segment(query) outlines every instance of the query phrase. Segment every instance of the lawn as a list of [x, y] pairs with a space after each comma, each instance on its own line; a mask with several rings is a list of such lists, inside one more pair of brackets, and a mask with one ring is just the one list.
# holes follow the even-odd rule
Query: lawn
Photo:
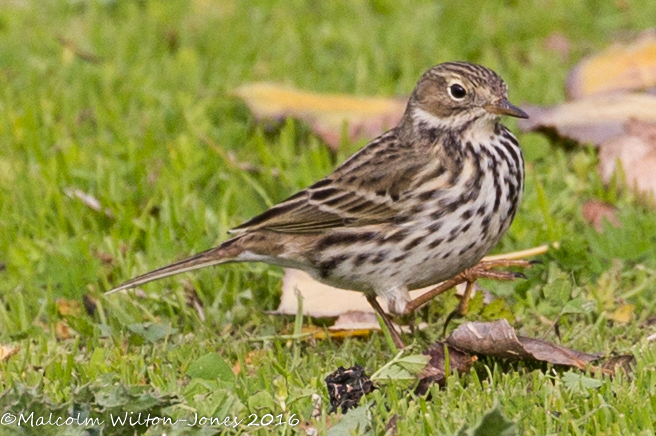
[[[493, 68], [507, 81], [512, 102], [547, 105], [563, 102], [566, 73], [584, 57], [656, 24], [653, 0], [584, 1], [554, 0], [469, 2], [455, 1], [418, 1], [406, 6], [389, 0], [354, 1], [112, 1], [4, 1], [0, 8], [0, 346], [18, 351], [0, 363], [0, 434], [106, 435], [123, 434], [304, 434], [309, 427], [324, 435], [339, 419], [330, 410], [324, 378], [340, 366], [362, 365], [370, 375], [395, 356], [381, 334], [349, 339], [288, 340], [280, 337], [294, 332], [295, 318], [266, 315], [278, 305], [283, 270], [261, 264], [227, 265], [152, 283], [133, 293], [104, 296], [104, 292], [131, 277], [208, 248], [227, 238], [226, 231], [323, 176], [365, 143], [344, 139], [334, 153], [304, 123], [289, 120], [278, 126], [261, 125], [230, 91], [247, 82], [269, 81], [317, 92], [394, 97], [408, 95], [424, 70], [446, 60], [469, 60]], [[522, 144], [527, 162], [525, 198], [512, 227], [494, 253], [502, 253], [558, 241], [561, 247], [540, 257], [543, 263], [527, 272], [528, 279], [511, 283], [480, 282], [506, 303], [512, 325], [525, 335], [538, 336], [586, 352], [633, 353], [638, 361], [632, 374], [610, 378], [544, 365], [481, 358], [467, 375], [448, 377], [445, 388], [433, 387], [428, 396], [416, 397], [406, 383], [384, 383], [361, 403], [371, 402], [371, 434], [383, 434], [390, 419], [396, 415], [398, 434], [456, 434], [463, 426], [474, 427], [494, 406], [524, 435], [570, 434], [595, 435], [656, 433], [656, 351], [647, 337], [656, 331], [656, 215], [647, 201], [598, 179], [596, 150], [516, 130], [515, 120], [506, 120]], [[408, 340], [420, 351], [441, 337], [442, 323], [457, 301], [450, 293], [419, 314], [431, 327]], [[622, 226], [597, 233], [581, 216], [581, 205], [592, 198], [616, 205]], [[586, 309], [560, 317], [558, 338], [550, 325], [572, 299]], [[567, 53], [550, 50], [547, 39], [558, 34], [568, 41]], [[193, 421], [203, 417], [244, 420], [234, 427]], [[95, 211], [73, 193], [85, 192], [101, 203]], [[473, 311], [462, 321], [486, 319], [485, 312]], [[185, 423], [146, 421], [146, 415]], [[30, 418], [34, 424], [11, 422], [11, 417]], [[235, 161], [249, 164], [253, 171], [244, 171]], [[305, 319], [305, 324], [325, 325], [324, 321]], [[634, 311], [622, 320], [617, 311]]]

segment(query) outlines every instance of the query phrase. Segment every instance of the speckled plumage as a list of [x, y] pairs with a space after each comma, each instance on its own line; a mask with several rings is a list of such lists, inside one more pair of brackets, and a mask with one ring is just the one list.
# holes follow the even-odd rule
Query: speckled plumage
[[510, 226], [523, 195], [524, 165], [521, 150], [514, 136], [499, 121], [499, 115], [526, 117], [522, 111], [508, 103], [506, 85], [492, 70], [471, 63], [453, 62], [434, 66], [421, 77], [409, 100], [405, 113], [398, 126], [378, 137], [352, 156], [328, 176], [233, 230], [234, 237], [215, 248], [126, 282], [114, 290], [124, 289], [182, 272], [226, 262], [257, 261], [304, 270], [320, 281], [337, 287], [385, 297], [392, 312], [404, 313], [410, 298], [407, 290], [431, 285], [450, 278], [475, 265], [500, 239]]

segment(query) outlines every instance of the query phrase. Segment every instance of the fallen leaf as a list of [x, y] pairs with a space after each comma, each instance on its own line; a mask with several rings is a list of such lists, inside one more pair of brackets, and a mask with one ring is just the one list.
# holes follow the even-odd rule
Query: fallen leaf
[[620, 223], [615, 214], [616, 208], [609, 204], [596, 200], [586, 201], [582, 207], [582, 214], [584, 219], [593, 226], [597, 232], [603, 232], [603, 222], [607, 221], [615, 227], [619, 227]]
[[384, 436], [395, 436], [398, 434], [397, 421], [399, 417], [397, 414], [393, 414], [393, 415], [389, 420], [386, 425], [384, 431]]
[[347, 312], [340, 314], [335, 323], [328, 328], [333, 331], [350, 330], [372, 330], [381, 329], [376, 315], [373, 311], [368, 312], [362, 311], [347, 311]]
[[637, 363], [635, 356], [631, 354], [623, 354], [621, 355], [613, 356], [604, 362], [602, 366], [604, 373], [614, 374], [621, 370], [628, 376], [630, 377], [633, 369]]
[[642, 34], [635, 40], [626, 44], [615, 44], [602, 52], [591, 56], [581, 61], [570, 73], [567, 80], [567, 93], [570, 99], [577, 99], [596, 94], [630, 90], [640, 90], [656, 86], [656, 31], [651, 30]]
[[344, 415], [350, 409], [357, 407], [361, 397], [373, 391], [375, 388], [369, 377], [367, 376], [363, 367], [359, 365], [356, 365], [347, 369], [340, 367], [325, 378], [327, 388], [330, 398], [331, 409], [328, 413], [333, 413], [339, 409]]
[[404, 112], [407, 99], [401, 99], [374, 97], [359, 97], [337, 94], [322, 94], [303, 91], [270, 83], [253, 83], [240, 86], [233, 93], [244, 100], [256, 118], [279, 121], [289, 117], [299, 119], [309, 124], [315, 133], [322, 137], [331, 148], [336, 149], [340, 141], [344, 125], [348, 124], [348, 136], [351, 141], [374, 138], [398, 123]]
[[603, 142], [600, 148], [598, 169], [602, 179], [606, 183], [610, 183], [618, 168], [616, 164], [620, 163], [624, 174], [624, 181], [628, 187], [649, 195], [656, 197], [656, 173], [654, 169], [656, 165], [656, 122], [649, 123], [636, 120], [629, 120], [624, 127], [626, 134], [620, 135]]
[[451, 333], [446, 342], [450, 345], [463, 351], [476, 354], [515, 360], [521, 359], [526, 360], [537, 360], [559, 365], [572, 366], [585, 370], [588, 364], [599, 359], [603, 354], [589, 354], [557, 345], [540, 339], [518, 336], [507, 320], [503, 319], [498, 321], [486, 323], [480, 322], [469, 322], [460, 326]]
[[610, 358], [601, 366], [592, 366], [591, 363], [603, 357], [603, 353], [591, 354], [568, 348], [539, 339], [516, 335], [514, 330], [505, 319], [498, 321], [486, 323], [480, 322], [469, 322], [458, 327], [447, 339], [448, 344], [462, 351], [475, 354], [514, 360], [536, 360], [558, 365], [575, 367], [584, 370], [589, 370], [593, 373], [600, 372], [605, 375], [613, 376], [619, 368], [630, 375], [632, 355], [624, 355], [620, 358]]
[[70, 338], [71, 337], [71, 333], [70, 329], [68, 325], [65, 321], [58, 321], [55, 325], [55, 334], [58, 339], [62, 340], [66, 340]]
[[4, 345], [0, 344], [0, 362], [5, 362], [12, 356], [16, 354], [17, 354], [21, 347], [17, 346], [12, 346]]
[[[348, 311], [338, 316], [334, 324], [328, 327], [329, 337], [334, 338], [341, 338], [358, 336], [362, 337], [369, 336], [372, 330], [380, 330], [380, 326], [376, 314], [371, 312]], [[397, 330], [407, 333], [424, 330], [429, 326], [424, 321], [418, 324], [415, 324], [413, 330], [408, 326], [400, 326], [395, 324]], [[318, 334], [313, 335], [316, 339], [327, 336], [319, 331]]]
[[451, 373], [466, 374], [478, 358], [438, 340], [423, 352], [431, 358], [425, 368], [419, 376], [419, 383], [415, 391], [415, 395], [424, 395], [432, 384], [437, 384], [440, 386], [444, 386], [447, 375], [446, 371], [447, 363], [446, 355], [448, 352], [448, 366]]
[[521, 108], [529, 114], [530, 118], [517, 121], [521, 131], [544, 131], [548, 133], [555, 132], [557, 135], [583, 143], [591, 143], [598, 146], [612, 138], [625, 133], [625, 124], [632, 119], [650, 122], [656, 122], [656, 95], [635, 93], [618, 94], [594, 96], [550, 107], [527, 106]]
[[633, 318], [635, 307], [633, 304], [622, 304], [616, 309], [612, 312], [607, 315], [608, 319], [623, 324], [628, 324]]

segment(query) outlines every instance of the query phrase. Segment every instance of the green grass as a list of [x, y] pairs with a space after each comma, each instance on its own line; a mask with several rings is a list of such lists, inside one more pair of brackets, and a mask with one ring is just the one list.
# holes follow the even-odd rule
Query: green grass
[[[381, 334], [367, 339], [306, 342], [269, 339], [293, 331], [294, 320], [265, 315], [278, 303], [282, 270], [257, 264], [226, 266], [147, 285], [145, 297], [133, 294], [102, 297], [103, 292], [134, 275], [207, 248], [226, 238], [226, 231], [324, 175], [362, 144], [347, 143], [334, 155], [303, 124], [289, 121], [274, 131], [261, 129], [242, 103], [230, 96], [230, 90], [245, 82], [268, 80], [316, 91], [389, 96], [407, 95], [424, 69], [441, 61], [463, 59], [486, 64], [508, 81], [511, 101], [551, 105], [563, 100], [566, 73], [580, 58], [656, 23], [653, 0], [614, 2], [578, 1], [415, 2], [411, 8], [388, 0], [330, 2], [142, 1], [4, 2], [0, 8], [0, 259], [0, 345], [20, 345], [20, 352], [0, 364], [0, 414], [35, 411], [35, 416], [91, 416], [107, 420], [103, 430], [79, 425], [34, 427], [0, 426], [0, 434], [213, 434], [212, 426], [110, 426], [108, 415], [129, 412], [191, 419], [193, 414], [249, 420], [249, 414], [295, 416], [309, 422], [315, 393], [324, 400], [314, 424], [321, 434], [336, 421], [328, 413], [325, 376], [339, 366], [364, 365], [370, 375], [393, 357]], [[482, 283], [507, 301], [516, 327], [525, 335], [542, 336], [567, 302], [578, 299], [587, 309], [560, 319], [561, 344], [591, 352], [632, 352], [638, 361], [631, 378], [601, 379], [596, 388], [568, 384], [562, 369], [483, 359], [465, 376], [449, 378], [445, 390], [433, 389], [430, 399], [413, 397], [404, 385], [385, 385], [371, 395], [375, 433], [382, 434], [388, 419], [397, 413], [399, 434], [454, 434], [464, 425], [473, 426], [495, 403], [521, 434], [653, 434], [656, 430], [656, 354], [645, 338], [654, 332], [656, 273], [655, 213], [631, 194], [603, 186], [596, 174], [596, 151], [582, 148], [567, 149], [533, 133], [518, 135], [528, 157], [526, 198], [513, 226], [496, 251], [512, 251], [559, 240], [562, 248], [543, 256], [544, 265], [531, 270], [527, 281], [510, 284]], [[618, 205], [624, 227], [597, 234], [580, 217], [581, 202], [596, 198]], [[455, 299], [451, 296], [436, 301], [425, 315], [432, 328], [415, 338], [420, 348], [439, 338], [441, 323]], [[61, 313], [57, 299], [81, 301], [86, 294], [97, 301], [96, 312]], [[111, 211], [111, 218], [64, 194], [71, 187], [90, 193]], [[570, 39], [571, 53], [564, 59], [545, 48], [544, 39], [557, 31]], [[299, 426], [241, 427], [232, 434], [303, 434]], [[225, 160], [203, 137], [259, 169], [248, 175]], [[635, 305], [635, 316], [629, 324], [613, 323], [607, 315], [625, 302]], [[95, 63], [78, 58], [56, 40], [61, 35], [101, 59]], [[194, 287], [204, 308], [204, 321], [186, 301], [186, 289]], [[216, 352], [221, 359], [199, 369], [198, 358]], [[65, 322], [70, 328], [70, 339], [57, 333]]]

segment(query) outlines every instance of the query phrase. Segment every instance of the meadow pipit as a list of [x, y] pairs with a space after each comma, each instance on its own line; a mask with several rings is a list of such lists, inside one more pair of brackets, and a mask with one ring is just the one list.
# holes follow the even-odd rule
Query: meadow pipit
[[[521, 150], [514, 136], [499, 120], [500, 115], [527, 118], [526, 114], [508, 101], [506, 84], [494, 71], [479, 65], [462, 62], [450, 62], [436, 65], [423, 74], [413, 92], [399, 125], [378, 137], [348, 159], [331, 174], [231, 231], [235, 236], [214, 248], [127, 281], [110, 292], [134, 287], [154, 280], [204, 267], [231, 262], [262, 262], [306, 271], [319, 281], [340, 288], [363, 292], [389, 328], [397, 347], [403, 347], [403, 342], [376, 300], [376, 295], [385, 298], [392, 314], [405, 315], [456, 284], [466, 281], [469, 285], [455, 313], [465, 313], [473, 281], [482, 277], [506, 280], [516, 277], [515, 273], [492, 271], [495, 266], [528, 266], [525, 261], [479, 262], [497, 243], [510, 226], [521, 200], [524, 186], [524, 164]], [[433, 285], [448, 280], [412, 302], [407, 290]]]

